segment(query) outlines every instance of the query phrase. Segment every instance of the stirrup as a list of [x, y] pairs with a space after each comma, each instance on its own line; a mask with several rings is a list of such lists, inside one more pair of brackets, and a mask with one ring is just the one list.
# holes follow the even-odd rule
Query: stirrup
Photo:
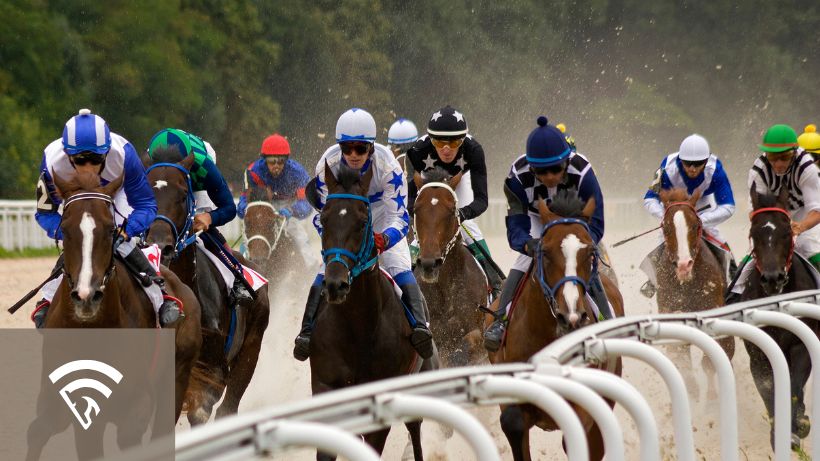
[[485, 349], [491, 352], [496, 352], [499, 350], [504, 333], [506, 329], [506, 321], [502, 319], [496, 319], [485, 331], [483, 335]]
[[649, 279], [640, 287], [640, 293], [645, 297], [650, 299], [656, 295], [657, 289], [653, 283]]
[[181, 301], [169, 295], [163, 294], [163, 302], [158, 312], [158, 318], [161, 328], [185, 318], [185, 314], [182, 308]]
[[45, 299], [41, 299], [36, 305], [30, 317], [31, 321], [35, 324], [35, 328], [39, 329], [44, 326], [45, 317], [47, 313], [49, 307], [51, 303]]
[[432, 333], [427, 327], [418, 326], [413, 329], [410, 337], [411, 343], [414, 348], [421, 357], [423, 359], [429, 359], [433, 354], [433, 348]]

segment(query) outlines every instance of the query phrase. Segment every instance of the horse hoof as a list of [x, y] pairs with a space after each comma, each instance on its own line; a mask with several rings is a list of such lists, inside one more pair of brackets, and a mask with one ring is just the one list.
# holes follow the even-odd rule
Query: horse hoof
[[296, 337], [293, 353], [294, 358], [300, 361], [304, 361], [308, 359], [310, 354], [310, 337], [304, 337], [300, 335]]
[[792, 432], [791, 437], [791, 450], [794, 451], [800, 451], [801, 449], [801, 438], [803, 438]]
[[805, 438], [810, 434], [811, 424], [809, 418], [805, 415], [801, 415], [796, 418], [794, 424], [795, 431], [792, 433], [801, 439]]

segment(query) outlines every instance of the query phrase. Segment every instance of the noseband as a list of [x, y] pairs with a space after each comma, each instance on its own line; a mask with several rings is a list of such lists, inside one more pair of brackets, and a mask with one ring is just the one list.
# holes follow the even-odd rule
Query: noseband
[[[421, 196], [421, 192], [428, 188], [443, 188], [450, 192], [454, 200], [455, 205], [453, 213], [457, 223], [456, 229], [454, 234], [446, 244], [442, 257], [442, 261], [445, 260], [450, 251], [453, 249], [458, 242], [458, 237], [460, 236], [461, 224], [461, 220], [458, 211], [458, 199], [455, 191], [448, 184], [441, 182], [431, 182], [426, 184], [425, 184], [418, 190], [417, 199]], [[417, 232], [418, 227], [416, 225], [416, 214], [414, 214], [414, 220], [413, 225]]]
[[[558, 319], [558, 303], [556, 297], [558, 291], [564, 284], [569, 283], [580, 285], [583, 289], [584, 293], [588, 292], [588, 282], [577, 276], [564, 276], [552, 286], [546, 281], [542, 252], [539, 245], [539, 250], [536, 258], [537, 278], [543, 294], [548, 304], [550, 311], [554, 318]], [[541, 233], [540, 239], [542, 240], [548, 231], [553, 227], [559, 225], [566, 225], [577, 224], [583, 226], [587, 233], [591, 235], [587, 222], [576, 218], [561, 218], [546, 224]], [[597, 273], [599, 257], [597, 247], [593, 247], [593, 261], [590, 279]]]
[[[322, 256], [326, 267], [331, 263], [337, 262], [345, 266], [348, 272], [348, 284], [351, 285], [353, 279], [366, 270], [374, 266], [378, 259], [378, 255], [368, 258], [373, 251], [375, 244], [372, 227], [372, 217], [369, 198], [354, 194], [340, 193], [338, 194], [330, 194], [326, 197], [326, 201], [337, 199], [351, 199], [361, 201], [367, 205], [368, 215], [364, 231], [364, 237], [357, 253], [355, 254], [346, 249], [334, 247], [326, 250], [322, 249]], [[349, 258], [353, 264], [353, 268], [341, 256]], [[327, 232], [330, 229], [324, 229], [323, 232]]]
[[255, 240], [259, 240], [266, 244], [268, 248], [268, 254], [266, 258], [270, 258], [278, 244], [278, 243], [285, 228], [285, 222], [286, 218], [278, 214], [277, 209], [270, 203], [266, 201], [253, 201], [248, 204], [246, 208], [245, 217], [247, 218], [249, 210], [254, 207], [265, 207], [271, 209], [276, 216], [275, 220], [279, 221], [279, 226], [272, 243], [268, 238], [261, 234], [256, 234], [247, 238], [247, 244]]
[[[150, 166], [145, 172], [146, 176], [152, 170], [159, 167], [168, 167], [177, 169], [185, 176], [187, 184], [186, 200], [187, 216], [184, 224], [182, 228], [178, 229], [173, 220], [164, 215], [157, 213], [154, 219], [164, 222], [169, 225], [172, 231], [175, 244], [172, 259], [176, 259], [184, 249], [196, 240], [196, 234], [192, 232], [193, 220], [195, 213], [195, 204], [190, 173], [187, 169], [176, 163], [157, 163]], [[142, 238], [145, 239], [149, 231], [147, 229]]]
[[[678, 206], [689, 208], [694, 213], [698, 220], [698, 231], [695, 248], [692, 249], [692, 260], [696, 260], [700, 249], [700, 244], [703, 234], [703, 226], [697, 211], [695, 207], [691, 203], [684, 201], [672, 202], [667, 205], [664, 214], [664, 221], [666, 221], [667, 217], [670, 213], [670, 211], [673, 207]], [[672, 259], [671, 253], [667, 251], [668, 258]]]
[[[71, 196], [64, 202], [63, 209], [63, 215], [72, 203], [84, 200], [101, 200], [109, 204], [112, 210], [112, 217], [115, 213], [121, 215], [117, 209], [112, 198], [105, 194], [94, 192], [83, 192]], [[112, 230], [112, 242], [111, 255], [109, 263], [100, 285], [100, 291], [103, 291], [115, 268], [114, 261], [114, 255], [117, 244], [118, 227], [115, 224]], [[75, 284], [68, 272], [64, 270], [64, 274], [68, 284], [70, 291], [74, 290]], [[122, 227], [125, 227], [125, 220]], [[62, 223], [62, 214], [61, 216], [61, 225]]]
[[[787, 210], [777, 207], [764, 207], [753, 211], [750, 217], [750, 221], [757, 215], [766, 212], [782, 213], [788, 217], [790, 223], [791, 219], [791, 215]], [[790, 247], [785, 267], [786, 281], [784, 284], [788, 283], [788, 276], [792, 262], [795, 242], [793, 231], [790, 241]], [[755, 262], [755, 266], [758, 272], [762, 273], [758, 257], [757, 256], [754, 245], [753, 244], [751, 252]]]

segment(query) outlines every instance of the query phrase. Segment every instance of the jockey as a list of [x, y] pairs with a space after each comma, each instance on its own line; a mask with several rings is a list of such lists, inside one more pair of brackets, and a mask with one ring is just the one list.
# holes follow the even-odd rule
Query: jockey
[[[759, 194], [777, 194], [783, 184], [789, 189], [788, 210], [792, 220], [791, 225], [794, 236], [794, 252], [807, 259], [816, 269], [820, 264], [820, 229], [817, 225], [820, 221], [820, 171], [814, 163], [812, 155], [799, 147], [796, 133], [789, 125], [777, 124], [767, 130], [759, 147], [763, 154], [755, 160], [748, 177], [748, 189], [754, 188]], [[737, 301], [744, 291], [749, 275], [754, 268], [755, 264], [746, 264], [751, 259], [747, 257], [742, 261], [739, 275], [727, 298], [727, 304]]]
[[[468, 126], [463, 114], [448, 105], [434, 113], [428, 123], [427, 135], [420, 138], [407, 153], [407, 169], [409, 200], [409, 208], [411, 212], [417, 195], [417, 187], [412, 179], [415, 172], [422, 173], [438, 166], [454, 176], [462, 172], [462, 177], [455, 190], [460, 207], [458, 213], [461, 224], [461, 234], [468, 247], [485, 272], [491, 287], [494, 299], [500, 292], [503, 276], [492, 258], [487, 244], [477, 224], [474, 220], [488, 208], [487, 173], [483, 148], [468, 132]], [[418, 247], [414, 241], [410, 253], [418, 254]]]
[[400, 118], [392, 124], [388, 132], [388, 146], [402, 167], [405, 168], [405, 163], [404, 159], [408, 150], [418, 138], [418, 131], [416, 125], [410, 120], [404, 118]]
[[[164, 293], [164, 279], [159, 276], [142, 251], [137, 248], [130, 238], [141, 234], [149, 227], [155, 216], [157, 208], [153, 193], [146, 180], [142, 164], [132, 144], [120, 135], [111, 132], [105, 120], [86, 109], [81, 109], [78, 114], [67, 121], [64, 128], [62, 138], [54, 140], [44, 150], [37, 187], [37, 210], [35, 216], [38, 223], [47, 233], [50, 238], [62, 241], [61, 216], [58, 208], [62, 201], [53, 182], [54, 174], [65, 179], [77, 172], [90, 172], [100, 176], [101, 184], [106, 184], [124, 175], [122, 187], [114, 194], [115, 218], [118, 225], [122, 224], [123, 216], [127, 217], [126, 227], [120, 230], [119, 238], [123, 241], [116, 247], [116, 251], [130, 271], [153, 283], [145, 289], [157, 311], [161, 327], [185, 317], [178, 304]], [[41, 328], [44, 324], [48, 308], [64, 276], [60, 275], [42, 287], [43, 297], [37, 304], [31, 319], [37, 328]], [[62, 256], [56, 264], [62, 264]]]
[[[375, 243], [379, 253], [379, 265], [391, 275], [402, 291], [401, 300], [410, 310], [414, 319], [409, 319], [413, 332], [410, 339], [413, 346], [422, 358], [426, 359], [432, 356], [433, 349], [432, 336], [427, 324], [426, 303], [411, 269], [411, 262], [406, 236], [409, 218], [405, 206], [406, 184], [399, 165], [388, 148], [375, 142], [377, 130], [373, 117], [363, 109], [353, 108], [341, 115], [336, 126], [336, 144], [327, 149], [316, 166], [315, 191], [315, 204], [321, 209], [328, 193], [324, 179], [325, 163], [336, 175], [341, 164], [364, 172], [369, 168], [373, 168], [373, 176], [368, 193], [372, 215]], [[303, 362], [310, 354], [309, 346], [315, 314], [319, 304], [324, 276], [324, 266], [310, 288], [300, 333], [295, 340], [294, 357]], [[323, 232], [317, 215], [314, 221], [318, 231]]]
[[[539, 200], [545, 200], [548, 205], [559, 190], [577, 190], [578, 197], [584, 201], [595, 198], [595, 209], [589, 224], [592, 239], [597, 246], [604, 234], [604, 208], [602, 192], [592, 167], [586, 157], [571, 150], [563, 134], [556, 127], [549, 125], [546, 117], [540, 116], [537, 120], [538, 125], [527, 138], [526, 153], [515, 160], [504, 184], [504, 190], [508, 203], [508, 214], [506, 221], [508, 242], [511, 248], [519, 254], [504, 284], [495, 320], [484, 333], [484, 345], [491, 352], [497, 351], [508, 322], [506, 314], [518, 286], [533, 261], [531, 255], [538, 251], [543, 224], [538, 209]], [[589, 293], [605, 318], [613, 318], [600, 280], [595, 270], [589, 282]]]
[[[249, 290], [240, 264], [235, 258], [228, 247], [226, 241], [217, 228], [233, 220], [236, 215], [236, 207], [231, 193], [223, 176], [214, 163], [215, 154], [210, 144], [197, 136], [175, 128], [166, 128], [156, 133], [150, 141], [147, 154], [153, 160], [161, 150], [165, 162], [177, 163], [189, 155], [194, 155], [194, 160], [189, 173], [191, 183], [196, 199], [196, 213], [193, 219], [192, 231], [197, 232], [202, 231], [200, 238], [205, 248], [219, 259], [236, 276], [229, 294], [236, 303], [252, 300], [253, 296]], [[203, 203], [201, 191], [207, 193], [208, 205]], [[166, 159], [164, 155], [173, 155]]]
[[290, 158], [291, 150], [286, 138], [277, 133], [267, 137], [262, 144], [260, 158], [250, 163], [244, 172], [244, 190], [240, 197], [236, 214], [243, 220], [249, 202], [264, 197], [276, 207], [278, 214], [285, 217], [287, 234], [297, 246], [306, 264], [311, 265], [315, 258], [311, 251], [307, 234], [297, 220], [302, 220], [310, 216], [313, 210], [305, 197], [305, 187], [311, 178], [300, 163]]
[[[716, 227], [730, 218], [735, 213], [735, 203], [730, 183], [721, 161], [711, 152], [707, 140], [698, 134], [692, 134], [683, 140], [678, 151], [669, 155], [663, 159], [651, 185], [644, 196], [644, 207], [651, 215], [660, 220], [664, 218], [665, 208], [659, 197], [659, 191], [675, 188], [685, 188], [690, 196], [700, 191], [701, 196], [696, 205], [704, 230], [703, 238], [717, 258], [729, 281], [734, 277], [737, 267], [728, 244]], [[648, 255], [641, 265], [641, 269], [648, 274], [649, 279], [641, 288], [641, 293], [650, 299], [656, 292], [656, 280], [654, 263], [662, 252], [662, 243]]]
[[820, 134], [816, 133], [817, 127], [813, 124], [809, 124], [804, 128], [804, 132], [798, 138], [798, 145], [805, 151], [811, 153], [816, 165], [820, 166]]

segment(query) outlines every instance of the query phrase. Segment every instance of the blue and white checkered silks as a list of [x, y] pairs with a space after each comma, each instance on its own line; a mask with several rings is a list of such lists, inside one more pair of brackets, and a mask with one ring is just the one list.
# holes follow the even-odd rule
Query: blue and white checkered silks
[[109, 151], [111, 144], [110, 130], [104, 119], [91, 113], [89, 109], [81, 109], [78, 115], [71, 118], [65, 125], [62, 137], [64, 151], [69, 155], [74, 155], [83, 152], [92, 152], [98, 154], [104, 154]]

